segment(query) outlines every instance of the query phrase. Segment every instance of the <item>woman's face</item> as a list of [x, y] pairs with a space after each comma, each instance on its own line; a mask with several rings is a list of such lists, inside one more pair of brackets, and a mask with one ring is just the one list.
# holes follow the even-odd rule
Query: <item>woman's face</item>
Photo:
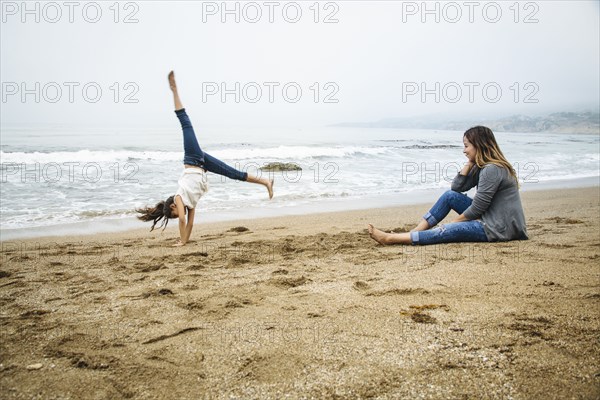
[[474, 146], [470, 143], [466, 137], [463, 137], [463, 139], [464, 147], [463, 152], [467, 158], [470, 162], [475, 163], [476, 150]]

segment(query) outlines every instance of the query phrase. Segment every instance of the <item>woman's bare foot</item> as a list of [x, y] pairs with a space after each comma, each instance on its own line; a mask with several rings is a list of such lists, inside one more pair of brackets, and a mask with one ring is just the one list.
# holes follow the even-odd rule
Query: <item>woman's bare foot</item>
[[176, 91], [177, 89], [174, 73], [174, 71], [170, 71], [170, 72], [168, 75], [168, 79], [170, 88], [172, 91]]
[[387, 239], [388, 234], [376, 228], [371, 224], [368, 224], [368, 230], [371, 238], [372, 238], [379, 243], [383, 245], [385, 245], [389, 244], [388, 241], [388, 237]]
[[368, 230], [370, 235], [374, 240], [383, 245], [398, 244], [411, 244], [411, 240], [410, 233], [387, 233], [375, 228], [372, 224], [368, 224]]

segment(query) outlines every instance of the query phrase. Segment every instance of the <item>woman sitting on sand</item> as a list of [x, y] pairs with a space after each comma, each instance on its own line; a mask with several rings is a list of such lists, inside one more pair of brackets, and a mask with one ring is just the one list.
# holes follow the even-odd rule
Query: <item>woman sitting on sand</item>
[[[518, 190], [518, 183], [516, 173], [501, 151], [491, 130], [482, 126], [476, 126], [466, 131], [463, 136], [464, 148], [463, 152], [469, 161], [452, 181], [451, 190], [445, 192], [414, 229], [405, 233], [386, 233], [369, 224], [368, 229], [371, 237], [381, 244], [405, 244], [422, 245], [453, 242], [479, 242], [521, 240], [528, 239], [524, 215]], [[435, 229], [429, 229], [435, 226], [447, 216], [451, 209], [460, 214], [450, 223], [442, 225]], [[477, 185], [477, 191], [473, 199], [462, 193]]]
[[[178, 182], [179, 187], [175, 195], [170, 197], [165, 201], [161, 201], [153, 207], [147, 207], [135, 210], [141, 214], [138, 218], [143, 221], [153, 221], [151, 232], [157, 223], [162, 220], [161, 227], [166, 228], [169, 218], [179, 218], [179, 224], [180, 240], [173, 246], [184, 246], [190, 238], [194, 220], [196, 206], [199, 200], [208, 191], [207, 171], [228, 177], [235, 180], [245, 181], [264, 185], [268, 191], [270, 199], [273, 195], [273, 180], [259, 178], [237, 170], [201, 150], [197, 141], [193, 128], [179, 97], [173, 70], [168, 75], [170, 87], [174, 95], [175, 112], [182, 126], [184, 146], [184, 170]], [[187, 211], [187, 222], [185, 217]]]

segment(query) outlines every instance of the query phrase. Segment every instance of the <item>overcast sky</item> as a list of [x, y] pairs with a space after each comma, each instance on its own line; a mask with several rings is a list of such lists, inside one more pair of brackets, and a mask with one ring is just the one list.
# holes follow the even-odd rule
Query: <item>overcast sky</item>
[[1, 60], [2, 101], [0, 118], [4, 127], [37, 124], [171, 126], [173, 105], [166, 79], [169, 70], [175, 69], [184, 105], [203, 124], [221, 126], [314, 126], [441, 113], [458, 117], [477, 114], [501, 117], [510, 114], [537, 114], [562, 110], [599, 109], [599, 1], [484, 2], [428, 2], [426, 11], [420, 2], [383, 1], [287, 2], [227, 2], [227, 14], [222, 2], [163, 1], [109, 2], [76, 2], [70, 7], [61, 2], [26, 2], [2, 1]]

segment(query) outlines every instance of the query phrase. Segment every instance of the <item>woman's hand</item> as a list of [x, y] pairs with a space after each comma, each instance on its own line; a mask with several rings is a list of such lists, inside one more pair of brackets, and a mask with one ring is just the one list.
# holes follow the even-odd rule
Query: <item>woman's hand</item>
[[470, 161], [468, 161], [464, 166], [460, 172], [460, 175], [467, 176], [469, 172], [474, 165], [474, 163]]

